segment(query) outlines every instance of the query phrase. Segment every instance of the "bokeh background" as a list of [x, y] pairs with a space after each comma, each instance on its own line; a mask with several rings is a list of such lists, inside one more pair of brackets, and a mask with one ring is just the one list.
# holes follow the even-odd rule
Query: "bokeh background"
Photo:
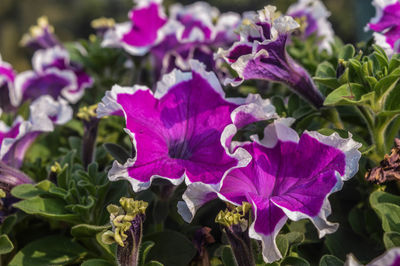
[[[43, 15], [47, 16], [50, 22], [55, 28], [55, 32], [61, 41], [66, 42], [88, 37], [93, 31], [90, 26], [90, 22], [94, 19], [102, 16], [114, 18], [119, 23], [127, 20], [127, 14], [133, 5], [131, 0], [15, 0], [0, 0], [0, 53], [5, 61], [12, 63], [18, 72], [31, 68], [30, 61], [31, 54], [19, 45], [22, 35], [27, 32], [30, 26], [36, 23], [37, 18]], [[323, 0], [332, 14], [330, 20], [337, 35], [346, 43], [356, 43], [371, 38], [371, 33], [364, 32], [364, 27], [371, 17], [375, 15], [375, 11], [371, 4], [371, 0]], [[241, 12], [251, 10], [257, 10], [268, 4], [276, 5], [281, 12], [285, 12], [288, 6], [297, 0], [205, 0], [211, 4], [219, 8], [222, 12], [229, 11]], [[194, 1], [183, 0], [179, 1], [164, 0], [164, 4], [168, 6], [176, 2], [187, 4], [193, 3]]]

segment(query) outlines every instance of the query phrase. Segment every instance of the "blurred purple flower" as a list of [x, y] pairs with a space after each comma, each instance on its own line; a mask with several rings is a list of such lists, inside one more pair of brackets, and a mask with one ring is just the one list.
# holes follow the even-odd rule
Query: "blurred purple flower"
[[56, 100], [60, 95], [67, 99], [70, 103], [76, 103], [83, 95], [85, 89], [91, 87], [93, 83], [93, 79], [85, 72], [82, 66], [75, 62], [71, 61], [68, 52], [63, 45], [59, 42], [54, 34], [54, 28], [48, 22], [47, 17], [42, 17], [38, 19], [38, 25], [32, 26], [30, 30], [30, 34], [25, 34], [21, 42], [23, 46], [32, 48], [35, 52], [32, 60], [33, 66], [33, 71], [26, 71], [17, 75], [15, 82], [15, 91], [11, 92], [11, 103], [15, 106], [28, 99], [34, 100], [42, 95], [50, 95]]
[[49, 95], [56, 99], [61, 96], [68, 100], [70, 103], [75, 103], [81, 99], [84, 93], [85, 89], [91, 86], [93, 82], [92, 78], [85, 73], [82, 68], [75, 63], [70, 61], [68, 52], [60, 46], [55, 46], [50, 48], [36, 51], [32, 59], [33, 65], [33, 70], [23, 72], [18, 74], [15, 80], [15, 88], [11, 95], [11, 99], [14, 106], [18, 106], [22, 102], [29, 99], [33, 100], [43, 95]]
[[161, 7], [162, 0], [138, 0], [135, 1], [137, 5], [130, 11], [129, 16], [131, 21], [123, 23], [116, 24], [115, 27], [109, 29], [104, 36], [103, 45], [109, 47], [122, 47], [129, 53], [133, 55], [143, 55], [153, 46], [163, 39], [163, 35], [161, 29], [167, 23], [167, 19], [162, 6]]
[[35, 51], [41, 49], [45, 49], [53, 47], [61, 44], [57, 39], [54, 33], [54, 26], [50, 25], [46, 16], [43, 16], [37, 19], [37, 25], [31, 26], [29, 32], [24, 35], [21, 41], [21, 46], [28, 47]]
[[318, 45], [320, 50], [325, 50], [330, 53], [332, 49], [331, 46], [334, 40], [334, 33], [330, 22], [326, 19], [330, 16], [330, 12], [326, 8], [323, 3], [319, 0], [300, 0], [296, 3], [291, 5], [287, 10], [286, 14], [294, 18], [298, 22], [300, 26], [298, 34], [303, 40], [310, 36], [314, 34], [322, 39]]
[[26, 152], [31, 145], [40, 134], [44, 132], [50, 132], [54, 130], [54, 124], [63, 124], [69, 121], [72, 116], [72, 110], [65, 101], [61, 100], [58, 102], [54, 101], [50, 96], [42, 96], [42, 97], [33, 102], [30, 107], [30, 113], [31, 113], [29, 121], [24, 121], [21, 116], [16, 118], [12, 126], [8, 127], [4, 122], [0, 121], [0, 160], [15, 168], [19, 168], [22, 164]]
[[400, 2], [397, 0], [374, 0], [373, 3], [376, 9], [376, 15], [367, 26], [366, 29], [369, 29], [375, 31], [374, 36], [376, 43], [386, 50], [389, 55], [400, 52]]
[[16, 74], [16, 73], [13, 68], [9, 63], [2, 61], [1, 56], [0, 57], [0, 109], [1, 109], [6, 112], [12, 111], [16, 108], [11, 104], [10, 96], [10, 92], [14, 90], [14, 82]]
[[227, 154], [221, 144], [221, 134], [223, 130], [230, 122], [230, 113], [246, 100], [240, 98], [236, 99], [225, 99], [223, 91], [215, 74], [205, 71], [204, 66], [196, 61], [192, 61], [192, 72], [183, 72], [176, 70], [167, 75], [158, 83], [154, 94], [146, 87], [136, 85], [132, 88], [114, 86], [112, 90], [106, 94], [99, 106], [97, 112], [99, 116], [117, 114], [122, 108], [126, 121], [126, 131], [130, 136], [136, 150], [134, 158], [128, 160], [123, 166], [116, 161], [109, 173], [110, 180], [127, 179], [131, 184], [135, 192], [148, 188], [154, 178], [165, 178], [175, 185], [180, 184], [183, 180], [187, 183], [198, 182], [213, 185], [218, 184], [227, 170], [247, 163], [249, 159], [247, 153], [238, 148], [233, 154]]
[[295, 62], [286, 52], [286, 43], [291, 32], [300, 26], [292, 17], [286, 16], [278, 16], [275, 12], [276, 8], [272, 6], [267, 6], [257, 14], [253, 12], [247, 13], [240, 28], [240, 34], [241, 38], [239, 42], [235, 42], [229, 50], [218, 50], [218, 57], [222, 57], [237, 73], [239, 77], [235, 79], [227, 79], [225, 83], [230, 83], [235, 86], [239, 85], [245, 80], [258, 79], [279, 82], [285, 84], [302, 97], [318, 108], [322, 106], [323, 102], [323, 97], [316, 87], [307, 71]]
[[170, 9], [170, 16], [167, 26], [163, 29], [165, 38], [156, 46], [151, 49], [152, 60], [155, 66], [155, 76], [157, 81], [163, 74], [170, 73], [175, 67], [185, 71], [190, 69], [190, 60], [195, 59], [205, 64], [207, 71], [213, 71], [220, 76], [226, 74], [221, 71], [220, 64], [214, 58], [214, 53], [218, 47], [228, 48], [233, 42], [238, 40], [238, 36], [234, 31], [240, 22], [240, 16], [232, 12], [220, 14], [218, 9], [205, 2], [196, 2], [190, 5], [184, 6], [180, 4], [173, 4]]

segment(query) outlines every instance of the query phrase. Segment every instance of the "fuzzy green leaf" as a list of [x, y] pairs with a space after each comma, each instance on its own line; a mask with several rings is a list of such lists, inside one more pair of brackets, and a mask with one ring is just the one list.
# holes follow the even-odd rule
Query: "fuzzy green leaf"
[[7, 235], [3, 234], [4, 235], [0, 235], [0, 255], [9, 253], [14, 249], [14, 245], [13, 244], [10, 240]]
[[19, 251], [8, 265], [10, 266], [31, 265], [29, 266], [54, 265], [63, 265], [76, 263], [85, 256], [87, 252], [82, 246], [75, 242], [70, 238], [65, 237], [60, 235], [55, 235], [51, 236], [48, 236], [29, 243]]
[[51, 198], [42, 198], [37, 196], [32, 198], [31, 198], [15, 203], [13, 206], [29, 214], [37, 215], [51, 219], [65, 221], [75, 223], [79, 221], [79, 216], [75, 214], [69, 213], [65, 210], [66, 205], [64, 201], [59, 199]]

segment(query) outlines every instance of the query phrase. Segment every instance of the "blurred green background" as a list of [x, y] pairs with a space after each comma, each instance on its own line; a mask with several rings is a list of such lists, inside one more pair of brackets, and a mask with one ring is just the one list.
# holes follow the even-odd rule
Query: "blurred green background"
[[[30, 68], [30, 52], [20, 47], [19, 42], [23, 34], [28, 31], [29, 27], [36, 23], [36, 19], [45, 14], [55, 28], [55, 32], [61, 41], [72, 41], [81, 38], [87, 38], [93, 31], [90, 26], [91, 20], [102, 16], [115, 18], [117, 22], [127, 21], [127, 12], [132, 8], [132, 0], [0, 0], [0, 53], [5, 61], [11, 62], [19, 72]], [[366, 24], [375, 13], [374, 9], [371, 5], [371, 0], [323, 0], [332, 14], [330, 20], [336, 33], [343, 41], [354, 43], [370, 38], [371, 33], [365, 33], [363, 29]], [[280, 11], [284, 12], [288, 6], [297, 0], [207, 0], [210, 4], [216, 6], [222, 11], [233, 11], [240, 12], [259, 9], [268, 4], [276, 5]], [[164, 4], [168, 6], [176, 1], [185, 4], [189, 4], [195, 2], [186, 0], [181, 1], [165, 0]]]

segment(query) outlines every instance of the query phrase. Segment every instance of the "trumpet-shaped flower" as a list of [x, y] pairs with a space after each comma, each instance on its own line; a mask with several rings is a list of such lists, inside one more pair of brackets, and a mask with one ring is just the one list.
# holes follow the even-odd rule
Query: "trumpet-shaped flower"
[[61, 100], [57, 102], [53, 100], [50, 96], [42, 96], [30, 105], [30, 113], [31, 113], [29, 121], [25, 121], [19, 116], [10, 127], [0, 120], [0, 160], [15, 168], [19, 168], [21, 165], [26, 151], [40, 134], [44, 132], [50, 132], [54, 130], [54, 124], [63, 124], [69, 121], [72, 116], [72, 110], [65, 101]]
[[226, 82], [236, 86], [240, 84], [245, 80], [258, 79], [279, 82], [288, 85], [295, 92], [310, 102], [316, 107], [321, 107], [323, 102], [323, 97], [316, 87], [307, 71], [295, 62], [286, 52], [286, 42], [291, 32], [300, 26], [291, 16], [278, 16], [275, 12], [276, 8], [272, 6], [268, 6], [256, 13], [248, 13], [244, 19], [240, 31], [240, 41], [234, 43], [232, 47], [228, 50], [218, 50], [218, 56], [224, 58], [227, 63], [236, 71], [239, 77], [235, 79], [227, 79]]
[[129, 16], [131, 21], [117, 24], [112, 28], [107, 31], [104, 37], [103, 45], [110, 47], [121, 47], [131, 54], [136, 55], [143, 55], [153, 46], [163, 39], [163, 33], [161, 30], [168, 21], [161, 5], [162, 0], [136, 0], [137, 6], [130, 11]]
[[218, 184], [227, 170], [236, 167], [245, 165], [249, 159], [248, 154], [242, 149], [238, 149], [232, 154], [227, 153], [221, 143], [221, 134], [225, 126], [230, 124], [230, 113], [242, 103], [246, 103], [244, 99], [225, 99], [223, 91], [215, 74], [205, 71], [204, 66], [196, 61], [192, 61], [192, 72], [183, 72], [176, 70], [167, 75], [158, 83], [154, 95], [148, 87], [138, 86], [131, 88], [124, 88], [116, 86], [104, 97], [97, 110], [98, 115], [120, 114], [121, 109], [126, 119], [126, 131], [130, 136], [136, 151], [133, 159], [129, 159], [123, 166], [116, 161], [109, 173], [109, 179], [114, 180], [125, 179], [129, 181], [135, 191], [148, 188], [154, 178], [166, 178], [176, 185], [184, 180], [188, 183], [200, 182], [214, 186]]
[[337, 229], [337, 225], [326, 221], [331, 212], [328, 196], [332, 193], [341, 189], [343, 182], [352, 177], [358, 171], [358, 164], [361, 154], [358, 149], [361, 145], [350, 138], [344, 140], [335, 133], [329, 136], [325, 136], [315, 132], [305, 132], [299, 137], [295, 131], [286, 125], [287, 121], [277, 120], [265, 128], [263, 140], [259, 140], [257, 136], [252, 137], [253, 141], [244, 143], [241, 147], [248, 151], [253, 160], [245, 167], [230, 169], [224, 176], [219, 189], [212, 189], [202, 184], [194, 184], [190, 186], [183, 196], [186, 206], [181, 202], [178, 206], [179, 211], [185, 220], [190, 220], [187, 210], [192, 211], [217, 196], [235, 205], [240, 205], [244, 202], [249, 202], [252, 206], [254, 221], [249, 230], [250, 237], [262, 241], [264, 260], [269, 263], [282, 258], [276, 245], [275, 238], [288, 218], [295, 221], [306, 218], [310, 219], [318, 229], [320, 237], [333, 232]]
[[223, 180], [219, 193], [220, 197], [234, 204], [239, 205], [245, 200], [252, 205], [255, 220], [249, 231], [251, 237], [263, 241], [263, 254], [265, 262], [272, 262], [282, 257], [275, 243], [275, 237], [283, 226], [288, 218], [295, 221], [306, 218], [310, 219], [318, 229], [320, 237], [333, 232], [337, 229], [337, 224], [333, 224], [327, 221], [327, 217], [331, 212], [328, 196], [341, 188], [344, 181], [352, 177], [358, 171], [358, 161], [361, 155], [358, 149], [361, 145], [350, 138], [346, 139], [339, 137], [336, 133], [330, 136], [324, 136], [316, 132], [305, 132], [299, 137], [296, 132], [282, 123], [277, 121], [265, 128], [264, 139], [253, 138], [254, 142], [248, 143], [243, 146], [253, 157], [252, 161], [245, 167], [230, 170]]
[[299, 0], [298, 2], [290, 6], [287, 11], [287, 15], [292, 16], [300, 25], [300, 31], [299, 33], [300, 37], [304, 39], [314, 34], [318, 37], [321, 37], [322, 39], [319, 45], [320, 50], [325, 50], [331, 53], [331, 44], [334, 39], [334, 35], [332, 27], [330, 23], [327, 19], [330, 15], [330, 12], [326, 8], [323, 3], [319, 0]]
[[49, 48], [36, 51], [32, 59], [34, 70], [25, 71], [17, 75], [15, 82], [15, 88], [11, 95], [12, 104], [16, 106], [22, 102], [29, 99], [33, 100], [43, 95], [50, 95], [56, 100], [60, 95], [72, 103], [76, 103], [83, 95], [85, 89], [91, 86], [93, 81], [91, 77], [86, 74], [80, 66], [75, 63], [70, 61], [68, 52], [60, 46], [56, 46]]
[[14, 82], [16, 74], [14, 70], [10, 64], [1, 60], [1, 55], [0, 58], [0, 108], [4, 111], [9, 111], [14, 109], [14, 108], [11, 103], [10, 98], [10, 92], [13, 91], [14, 87]]
[[366, 29], [369, 29], [375, 31], [374, 36], [376, 43], [381, 46], [386, 50], [388, 54], [391, 54], [400, 52], [400, 2], [397, 0], [374, 0], [373, 3], [376, 9], [376, 15], [367, 26]]
[[234, 12], [220, 14], [219, 10], [205, 2], [196, 2], [190, 5], [184, 6], [180, 4], [173, 4], [170, 9], [170, 16], [167, 26], [163, 29], [165, 38], [156, 46], [152, 48], [151, 53], [155, 66], [155, 75], [157, 80], [162, 75], [171, 72], [175, 67], [184, 70], [190, 70], [190, 60], [194, 59], [199, 61], [206, 65], [208, 71], [215, 71], [218, 75], [220, 69], [214, 57], [214, 51], [218, 47], [229, 47], [233, 42], [238, 40], [238, 37], [234, 30], [240, 23], [240, 16]]

